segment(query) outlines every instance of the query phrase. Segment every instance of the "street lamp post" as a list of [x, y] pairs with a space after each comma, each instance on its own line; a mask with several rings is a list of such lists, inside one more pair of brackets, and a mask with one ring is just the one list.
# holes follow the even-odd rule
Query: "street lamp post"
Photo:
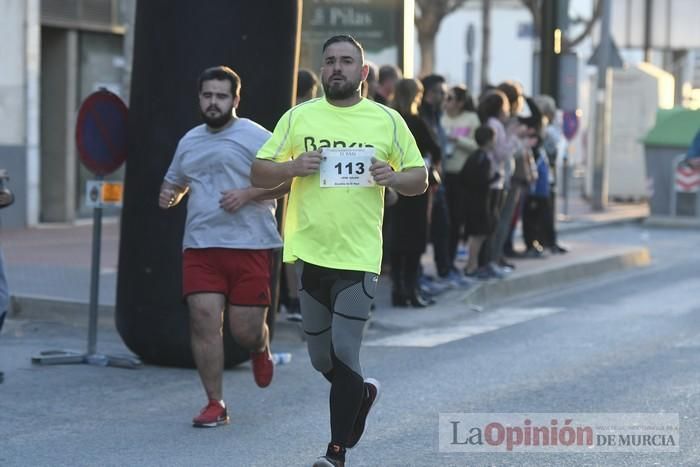
[[592, 207], [594, 211], [601, 211], [606, 208], [608, 195], [607, 182], [606, 142], [608, 135], [609, 115], [606, 95], [607, 73], [611, 48], [610, 27], [611, 4], [609, 0], [602, 0], [601, 34], [599, 48], [598, 73], [596, 97], [595, 142], [595, 148], [593, 166]]

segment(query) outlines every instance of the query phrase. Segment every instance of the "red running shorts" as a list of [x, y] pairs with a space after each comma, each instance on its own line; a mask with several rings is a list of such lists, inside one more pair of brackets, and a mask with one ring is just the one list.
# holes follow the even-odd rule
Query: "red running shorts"
[[248, 250], [221, 248], [185, 249], [183, 256], [183, 298], [196, 293], [222, 293], [231, 305], [244, 306], [270, 306], [270, 283], [271, 255], [270, 250]]

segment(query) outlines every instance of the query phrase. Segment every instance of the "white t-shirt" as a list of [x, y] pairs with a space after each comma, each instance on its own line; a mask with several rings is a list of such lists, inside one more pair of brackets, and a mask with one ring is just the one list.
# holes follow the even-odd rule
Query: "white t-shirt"
[[242, 118], [226, 129], [212, 134], [204, 124], [191, 129], [179, 142], [175, 154], [165, 177], [165, 181], [183, 187], [189, 187], [189, 198], [187, 204], [187, 217], [183, 241], [183, 249], [216, 247], [242, 249], [261, 249], [280, 248], [282, 244], [274, 214], [276, 206], [275, 200], [250, 201], [233, 213], [226, 212], [219, 204], [223, 191], [250, 187], [250, 169], [259, 149], [269, 138], [270, 132], [251, 120]]

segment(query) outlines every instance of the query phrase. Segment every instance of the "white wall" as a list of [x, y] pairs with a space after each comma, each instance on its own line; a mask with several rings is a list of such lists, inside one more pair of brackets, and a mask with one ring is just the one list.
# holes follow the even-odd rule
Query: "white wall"
[[26, 224], [35, 225], [39, 222], [40, 196], [39, 190], [40, 182], [40, 78], [41, 59], [40, 54], [41, 47], [40, 0], [26, 0], [25, 48], [24, 52], [26, 73], [25, 105], [26, 111], [26, 167], [27, 193]]
[[25, 141], [25, 107], [24, 103], [25, 95], [25, 65], [24, 61], [25, 51], [25, 0], [0, 0], [0, 44], [6, 44], [0, 57], [0, 109], [0, 145], [23, 145]]

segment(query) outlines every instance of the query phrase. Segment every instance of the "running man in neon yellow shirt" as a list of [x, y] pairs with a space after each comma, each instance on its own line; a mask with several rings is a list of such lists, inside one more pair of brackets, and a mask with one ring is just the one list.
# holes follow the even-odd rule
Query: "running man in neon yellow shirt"
[[299, 272], [301, 309], [311, 362], [330, 382], [331, 441], [324, 456], [318, 459], [314, 466], [344, 466], [346, 449], [356, 446], [364, 430], [366, 418], [379, 393], [379, 383], [372, 378], [363, 379], [359, 356], [364, 324], [368, 318], [380, 270], [382, 250], [381, 230], [385, 186], [407, 196], [422, 194], [427, 189], [427, 171], [414, 139], [400, 115], [393, 110], [361, 97], [360, 90], [368, 72], [362, 47], [353, 37], [342, 35], [332, 37], [324, 44], [321, 78], [325, 96], [293, 107], [282, 116], [269, 140], [259, 151], [250, 177], [254, 186], [271, 189], [293, 178], [285, 226], [284, 262], [296, 262]]

